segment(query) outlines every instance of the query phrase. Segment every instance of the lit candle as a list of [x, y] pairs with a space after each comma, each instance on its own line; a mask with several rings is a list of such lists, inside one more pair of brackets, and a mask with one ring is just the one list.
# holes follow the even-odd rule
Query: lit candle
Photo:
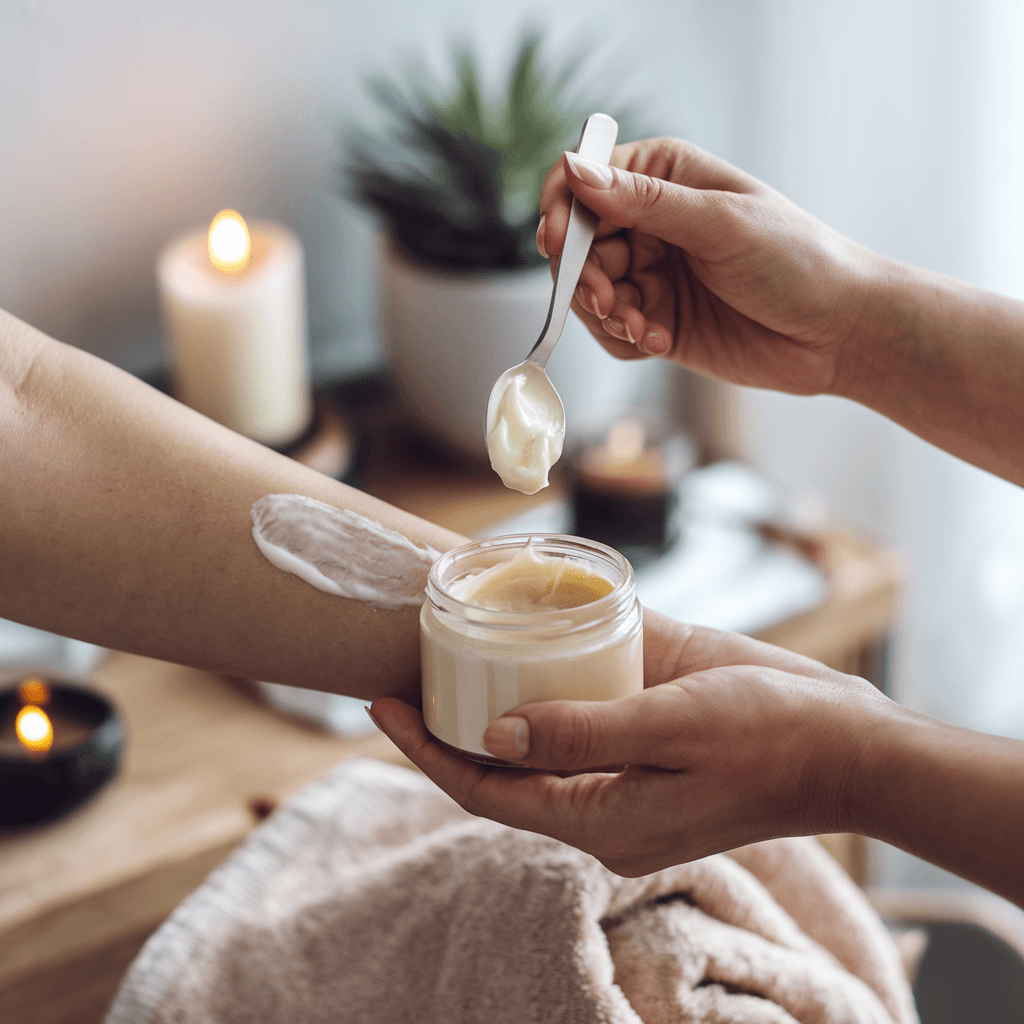
[[177, 397], [186, 404], [226, 426], [272, 447], [284, 448], [306, 431], [312, 412], [306, 348], [306, 316], [303, 251], [298, 236], [280, 224], [255, 221], [250, 228], [236, 211], [226, 210], [216, 215], [208, 229], [197, 229], [171, 242], [159, 256], [157, 274]]
[[689, 469], [690, 455], [686, 444], [667, 445], [652, 440], [649, 426], [638, 418], [626, 417], [612, 425], [602, 442], [585, 448], [574, 462], [572, 489], [575, 533], [623, 549], [645, 548], [663, 552], [673, 541], [672, 516], [676, 503], [676, 487], [682, 470]]
[[29, 678], [22, 683], [18, 695], [21, 705], [13, 719], [0, 723], [0, 756], [14, 756], [21, 755], [38, 760], [46, 757], [51, 750], [60, 751], [79, 745], [87, 739], [91, 730], [81, 722], [68, 715], [45, 710], [51, 699], [50, 688], [39, 678]]
[[630, 495], [647, 494], [663, 492], [667, 489], [667, 472], [664, 456], [659, 448], [648, 446], [648, 434], [646, 426], [639, 420], [628, 417], [617, 421], [610, 429], [604, 443], [585, 452], [579, 464], [579, 478], [594, 489]]
[[110, 702], [94, 691], [60, 681], [31, 677], [16, 688], [0, 691], [0, 828], [27, 825], [57, 818], [75, 808], [99, 790], [117, 773], [123, 739], [122, 727]]

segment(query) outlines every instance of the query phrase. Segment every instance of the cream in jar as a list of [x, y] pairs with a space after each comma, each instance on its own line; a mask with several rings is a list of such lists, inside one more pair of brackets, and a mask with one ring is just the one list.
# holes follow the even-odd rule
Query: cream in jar
[[643, 689], [642, 612], [635, 595], [631, 566], [620, 554], [607, 546], [579, 538], [555, 535], [515, 535], [488, 539], [450, 551], [435, 562], [428, 577], [426, 601], [421, 612], [421, 653], [424, 720], [430, 732], [442, 741], [478, 759], [495, 762], [482, 745], [482, 736], [490, 722], [522, 704], [558, 699], [611, 700]]

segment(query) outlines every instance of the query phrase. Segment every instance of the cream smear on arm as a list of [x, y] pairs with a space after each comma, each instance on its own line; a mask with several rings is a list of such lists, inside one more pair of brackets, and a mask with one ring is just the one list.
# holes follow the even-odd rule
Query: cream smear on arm
[[429, 547], [419, 547], [401, 534], [351, 510], [342, 510], [312, 498], [295, 494], [270, 494], [259, 499], [251, 506], [252, 534], [257, 547], [275, 567], [297, 576], [323, 592], [360, 601], [378, 610], [393, 610], [423, 604], [428, 573], [440, 553]]
[[547, 486], [549, 470], [561, 455], [564, 437], [564, 415], [559, 405], [557, 396], [543, 370], [527, 361], [508, 381], [500, 396], [494, 396], [488, 407], [487, 446], [492, 466], [507, 487], [532, 494]]

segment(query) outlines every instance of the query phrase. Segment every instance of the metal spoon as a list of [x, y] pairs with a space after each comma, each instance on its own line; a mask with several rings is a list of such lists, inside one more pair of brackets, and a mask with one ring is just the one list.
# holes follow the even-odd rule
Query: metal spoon
[[[546, 470], [542, 481], [535, 487], [531, 481], [524, 487], [518, 482], [512, 482], [496, 463], [492, 439], [499, 418], [502, 399], [515, 377], [525, 374], [533, 393], [531, 397], [541, 404], [550, 415], [552, 428], [558, 430], [557, 451], [553, 452], [552, 464], [559, 457], [564, 433], [564, 408], [556, 390], [545, 373], [545, 366], [563, 330], [572, 299], [595, 234], [599, 218], [574, 197], [572, 203], [565, 241], [557, 269], [547, 318], [539, 338], [523, 362], [507, 370], [499, 377], [491, 391], [488, 403], [486, 431], [492, 464], [509, 486], [531, 493], [547, 484]], [[575, 152], [582, 157], [605, 164], [609, 162], [618, 134], [618, 123], [607, 114], [595, 113], [589, 117], [583, 127], [580, 140]]]

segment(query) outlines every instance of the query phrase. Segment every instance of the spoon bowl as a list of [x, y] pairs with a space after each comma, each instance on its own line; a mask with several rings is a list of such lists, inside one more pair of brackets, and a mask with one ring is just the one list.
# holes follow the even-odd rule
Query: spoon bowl
[[548, 471], [561, 455], [565, 426], [564, 407], [556, 390], [542, 366], [528, 359], [504, 372], [492, 388], [487, 407], [487, 442], [492, 466], [502, 479], [506, 486], [526, 494], [533, 494], [548, 485]]

